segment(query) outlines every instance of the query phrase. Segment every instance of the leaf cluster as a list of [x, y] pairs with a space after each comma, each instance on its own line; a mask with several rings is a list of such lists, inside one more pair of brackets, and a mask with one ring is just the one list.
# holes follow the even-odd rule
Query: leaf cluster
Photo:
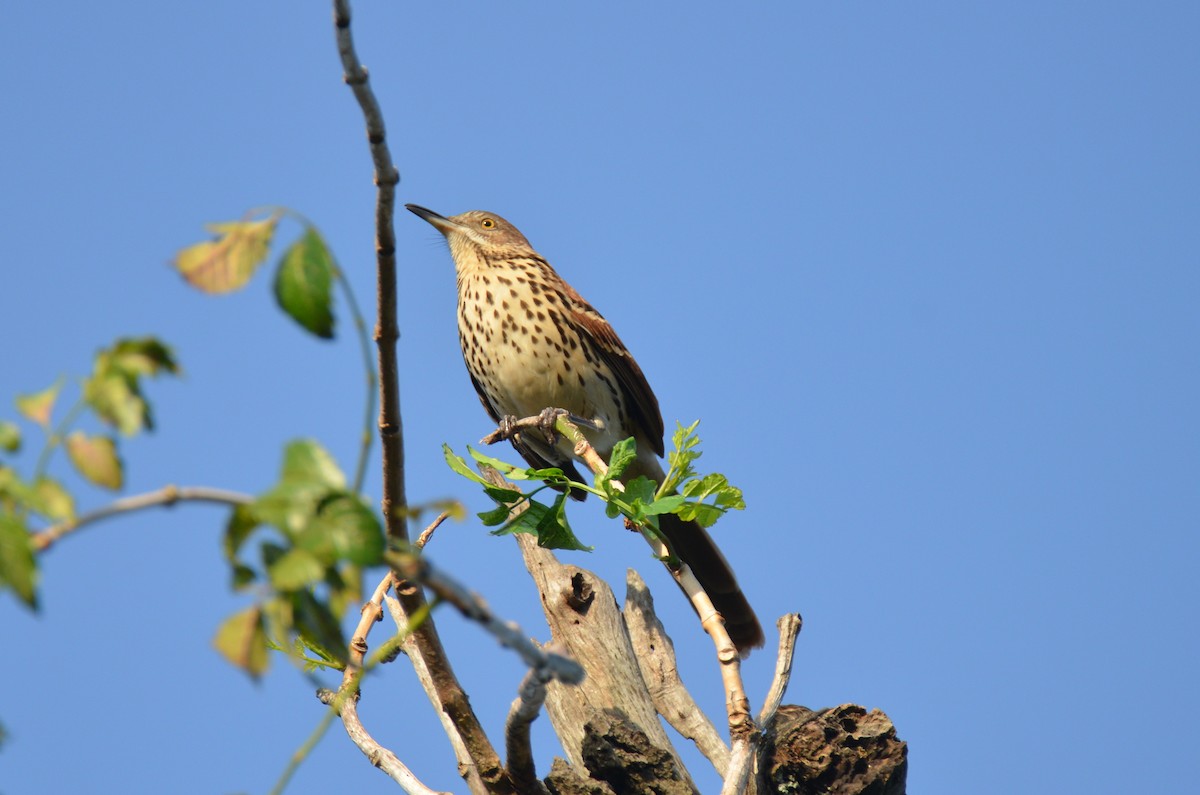
[[266, 218], [208, 224], [207, 229], [215, 235], [215, 239], [196, 243], [180, 251], [173, 262], [175, 268], [191, 286], [205, 293], [222, 294], [242, 289], [266, 259], [279, 223], [286, 216], [295, 217], [303, 226], [302, 235], [285, 249], [277, 264], [273, 288], [276, 300], [283, 311], [305, 329], [319, 338], [330, 339], [334, 337], [333, 283], [339, 276], [333, 255], [315, 226], [293, 211], [280, 208], [271, 211]]
[[[279, 481], [250, 504], [235, 508], [226, 526], [223, 543], [235, 590], [257, 589], [261, 595], [257, 603], [224, 621], [214, 640], [219, 651], [235, 665], [256, 676], [267, 670], [267, 648], [282, 650], [304, 660], [307, 667], [344, 667], [347, 644], [339, 622], [347, 607], [361, 599], [359, 569], [381, 562], [385, 546], [382, 522], [361, 496], [347, 489], [346, 478], [328, 452], [313, 440], [296, 440], [287, 445]], [[246, 554], [252, 537], [258, 537], [253, 563]]]
[[[62, 377], [45, 390], [16, 396], [15, 407], [23, 419], [41, 430], [42, 445], [31, 473], [21, 474], [13, 462], [0, 463], [0, 590], [9, 589], [29, 608], [37, 607], [37, 573], [29, 527], [30, 517], [39, 517], [50, 522], [70, 522], [76, 518], [75, 498], [60, 479], [48, 474], [54, 452], [62, 446], [73, 469], [88, 482], [109, 490], [118, 491], [124, 483], [124, 465], [119, 455], [118, 435], [128, 437], [153, 429], [153, 410], [142, 389], [145, 378], [180, 372], [172, 349], [154, 337], [121, 338], [96, 353], [91, 374], [80, 380], [80, 396], [55, 424], [55, 411], [67, 380]], [[0, 420], [0, 452], [15, 456], [24, 445], [24, 435], [17, 421]], [[90, 432], [75, 427], [89, 416], [106, 432]]]
[[[496, 528], [491, 534], [526, 533], [535, 535], [540, 546], [552, 549], [592, 550], [576, 537], [567, 520], [565, 508], [566, 498], [575, 490], [595, 495], [604, 501], [607, 517], [623, 517], [630, 526], [659, 536], [659, 517], [670, 513], [708, 528], [728, 511], [745, 508], [742, 492], [719, 473], [701, 474], [693, 465], [701, 455], [696, 423], [686, 427], [679, 425], [673, 437], [673, 448], [668, 454], [669, 469], [661, 485], [641, 475], [623, 483], [620, 479], [637, 457], [636, 443], [631, 437], [616, 444], [609, 458], [607, 471], [596, 477], [593, 485], [572, 481], [558, 468], [543, 469], [518, 467], [468, 448], [468, 453], [479, 465], [492, 467], [509, 480], [534, 482], [538, 484], [530, 493], [496, 486], [476, 473], [465, 459], [443, 444], [445, 459], [453, 471], [478, 484], [496, 504], [496, 508], [477, 514], [484, 524]], [[536, 499], [536, 495], [547, 489], [558, 491], [550, 505]]]

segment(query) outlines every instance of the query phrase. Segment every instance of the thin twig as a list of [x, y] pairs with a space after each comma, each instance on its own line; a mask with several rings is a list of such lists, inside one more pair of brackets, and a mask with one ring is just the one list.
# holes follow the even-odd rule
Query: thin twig
[[802, 628], [802, 619], [799, 614], [790, 613], [782, 616], [777, 622], [780, 637], [774, 677], [758, 719], [758, 724], [766, 729], [772, 722], [786, 692], [792, 670], [795, 646], [798, 635]]
[[539, 648], [515, 622], [505, 622], [495, 615], [483, 600], [453, 579], [439, 571], [424, 557], [389, 551], [384, 556], [390, 566], [408, 579], [414, 580], [427, 587], [442, 600], [455, 607], [465, 617], [478, 623], [504, 646], [516, 652], [527, 666], [565, 684], [576, 684], [582, 681], [584, 674], [582, 667], [568, 657]]
[[[418, 780], [393, 752], [381, 746], [364, 728], [357, 713], [358, 694], [354, 693], [342, 703], [339, 711], [347, 731], [356, 746], [362, 750], [372, 764], [398, 783], [407, 795], [450, 795], [450, 793], [431, 789]], [[333, 707], [338, 697], [333, 691], [323, 690], [317, 694], [321, 701]]]
[[318, 724], [297, 750], [292, 755], [268, 795], [281, 795], [284, 791], [302, 762], [308, 757], [328, 730], [337, 714], [334, 709], [326, 710]]
[[436, 530], [450, 515], [450, 511], [443, 511], [426, 527], [418, 537], [415, 545], [419, 550], [424, 548]]
[[[469, 748], [467, 739], [459, 729], [456, 721], [450, 714], [455, 708], [455, 704], [447, 704], [441, 696], [445, 690], [435, 679], [435, 673], [418, 647], [415, 635], [409, 634], [403, 641], [402, 650], [408, 657], [419, 682], [433, 706], [434, 712], [442, 724], [458, 764], [459, 771], [472, 795], [490, 795], [490, 790], [483, 780], [482, 775]], [[418, 623], [406, 613], [400, 600], [389, 596], [383, 602], [397, 626], [410, 626]]]
[[545, 673], [532, 669], [527, 672], [521, 683], [518, 696], [511, 705], [505, 728], [506, 765], [515, 786], [523, 793], [547, 793], [545, 786], [537, 777], [531, 746], [530, 728], [545, 702], [547, 694]]
[[[435, 795], [435, 791], [424, 785], [399, 759], [394, 753], [377, 742], [364, 727], [357, 712], [360, 680], [369, 666], [363, 663], [367, 647], [366, 640], [374, 624], [381, 620], [383, 599], [394, 582], [394, 574], [389, 571], [377, 586], [370, 600], [362, 606], [361, 616], [350, 643], [348, 664], [344, 671], [342, 683], [336, 692], [325, 690], [318, 692], [318, 698], [331, 708], [326, 718], [332, 718], [333, 714], [339, 715], [348, 736], [370, 761], [393, 779], [410, 795]], [[386, 655], [387, 644], [379, 650]], [[402, 626], [401, 631], [406, 633], [407, 627]]]
[[113, 516], [153, 507], [170, 507], [179, 502], [208, 502], [235, 506], [250, 504], [255, 500], [252, 496], [227, 490], [200, 486], [184, 487], [168, 485], [154, 491], [119, 499], [108, 505], [63, 522], [58, 523], [33, 534], [31, 541], [35, 552], [42, 552], [48, 549], [61, 538], [91, 524]]
[[399, 385], [396, 349], [399, 332], [397, 321], [395, 239], [393, 224], [396, 186], [400, 179], [386, 142], [386, 134], [381, 108], [368, 82], [368, 74], [357, 56], [350, 27], [351, 17], [348, 0], [334, 0], [334, 17], [337, 45], [344, 72], [344, 80], [351, 89], [363, 113], [377, 187], [375, 219], [376, 232], [377, 318], [375, 338], [378, 347], [381, 402], [379, 421], [383, 453], [384, 473], [382, 506], [390, 539], [407, 542], [403, 436], [399, 400]]

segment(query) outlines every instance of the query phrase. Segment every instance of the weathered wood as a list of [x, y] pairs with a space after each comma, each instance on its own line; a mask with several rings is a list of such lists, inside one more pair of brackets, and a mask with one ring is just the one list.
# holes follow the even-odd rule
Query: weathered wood
[[643, 679], [647, 685], [656, 709], [683, 738], [692, 740], [721, 776], [725, 776], [730, 756], [729, 746], [723, 741], [712, 722], [701, 709], [680, 679], [673, 645], [654, 609], [654, 600], [642, 578], [634, 569], [628, 569], [626, 583], [626, 599], [623, 613]]
[[659, 720], [648, 689], [642, 678], [625, 624], [612, 591], [606, 583], [591, 572], [574, 566], [561, 564], [550, 551], [538, 547], [535, 539], [526, 535], [517, 535], [526, 565], [538, 588], [554, 643], [583, 666], [588, 675], [581, 685], [568, 687], [555, 683], [548, 684], [547, 712], [571, 764], [579, 770], [585, 770], [584, 741], [587, 736], [586, 724], [598, 714], [617, 714], [645, 734], [650, 744], [664, 752], [678, 770], [691, 791], [695, 789]]
[[759, 792], [785, 792], [800, 795], [904, 795], [906, 790], [907, 744], [898, 739], [894, 725], [886, 715], [878, 710], [868, 711], [862, 706], [847, 704], [815, 712], [799, 706], [782, 706], [764, 738], [760, 767], [767, 784]]

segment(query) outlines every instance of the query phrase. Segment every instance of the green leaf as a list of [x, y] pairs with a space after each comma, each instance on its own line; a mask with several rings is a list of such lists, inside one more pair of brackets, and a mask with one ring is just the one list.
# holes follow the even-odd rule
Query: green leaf
[[263, 541], [260, 545], [260, 552], [263, 563], [268, 568], [273, 565], [279, 560], [288, 552], [288, 548], [282, 546], [272, 541]]
[[337, 619], [328, 606], [317, 599], [308, 589], [297, 591], [289, 596], [292, 601], [295, 626], [305, 646], [314, 651], [323, 659], [332, 662], [333, 667], [344, 668], [346, 643]]
[[567, 521], [565, 510], [566, 494], [559, 494], [554, 503], [545, 513], [538, 522], [536, 529], [539, 546], [548, 549], [563, 549], [583, 551], [592, 551], [593, 547], [582, 544], [574, 534]]
[[[709, 527], [729, 510], [743, 510], [745, 505], [741, 490], [729, 484], [726, 477], [719, 473], [712, 473], [692, 480], [684, 484], [681, 491], [686, 499], [685, 503], [676, 513], [684, 520], [695, 521], [703, 527]], [[703, 502], [711, 497], [713, 502]]]
[[[464, 459], [453, 452], [449, 445], [443, 443], [443, 451], [446, 462], [453, 471], [463, 477], [480, 484], [491, 486], [490, 482], [486, 480], [476, 473]], [[479, 460], [479, 455], [468, 446], [468, 449], [472, 456]], [[512, 466], [498, 462], [511, 471]], [[500, 473], [505, 474], [502, 468]]]
[[257, 572], [252, 568], [240, 562], [235, 562], [231, 568], [231, 587], [236, 591], [244, 591], [256, 582], [258, 578]]
[[179, 369], [172, 352], [164, 343], [152, 337], [118, 339], [113, 345], [98, 352], [96, 356], [92, 375], [84, 382], [84, 399], [100, 418], [129, 437], [143, 429], [153, 429], [153, 418], [150, 406], [141, 392], [141, 378], [166, 373], [177, 374]]
[[161, 341], [154, 337], [148, 337], [118, 339], [108, 351], [112, 367], [128, 373], [143, 376], [156, 376], [163, 373], [178, 374], [180, 370], [172, 349]]
[[23, 512], [29, 509], [37, 500], [33, 487], [22, 479], [16, 470], [10, 467], [0, 465], [0, 508], [6, 507], [14, 511]]
[[304, 481], [283, 480], [268, 491], [258, 497], [253, 506], [254, 515], [260, 520], [280, 530], [289, 538], [294, 538], [307, 527], [315, 515], [321, 500], [329, 494], [329, 487]]
[[721, 509], [707, 503], [688, 503], [675, 513], [684, 521], [693, 521], [705, 528], [711, 527], [725, 513]]
[[699, 424], [699, 419], [686, 427], [677, 422], [675, 431], [672, 438], [672, 448], [667, 455], [669, 467], [667, 474], [657, 493], [664, 495], [675, 491], [680, 483], [696, 474], [692, 464], [702, 453], [694, 448], [701, 442], [695, 431]]
[[516, 533], [523, 533], [537, 535], [537, 528], [543, 517], [550, 510], [547, 506], [534, 500], [530, 500], [527, 509], [496, 530], [490, 531], [492, 535], [498, 536]]
[[383, 528], [375, 514], [356, 495], [342, 494], [333, 497], [321, 504], [313, 521], [297, 540], [298, 544], [320, 555], [320, 550], [327, 545], [331, 547], [334, 558], [365, 566], [378, 564], [381, 560], [385, 545]]
[[23, 522], [13, 514], [0, 510], [0, 590], [11, 589], [22, 603], [33, 610], [38, 608], [36, 588], [37, 572], [30, 535]]
[[616, 443], [613, 448], [608, 465], [607, 479], [620, 479], [626, 468], [637, 458], [636, 441], [632, 438], [627, 438]]
[[148, 403], [141, 394], [136, 378], [122, 372], [105, 370], [94, 375], [84, 382], [84, 398], [99, 417], [125, 435], [130, 436], [145, 428], [153, 428], [153, 421]]
[[36, 504], [32, 506], [36, 512], [45, 517], [54, 521], [61, 521], [75, 518], [75, 514], [73, 498], [57, 480], [44, 476], [34, 482], [33, 491], [36, 497]]
[[51, 386], [39, 392], [27, 395], [18, 395], [15, 402], [18, 410], [23, 416], [47, 429], [49, 428], [51, 415], [54, 405], [63, 385], [63, 379], [61, 378]]
[[643, 505], [647, 505], [654, 501], [654, 496], [658, 485], [644, 476], [639, 476], [625, 484], [624, 496], [626, 501], [630, 503], [637, 503]]
[[314, 335], [326, 339], [333, 338], [334, 320], [332, 309], [332, 285], [335, 269], [330, 252], [318, 232], [309, 226], [303, 236], [290, 246], [281, 258], [276, 274], [274, 289], [276, 299], [282, 309], [298, 323]]
[[243, 544], [256, 528], [260, 526], [260, 521], [252, 505], [239, 504], [233, 508], [226, 523], [223, 538], [223, 549], [226, 560], [231, 562], [235, 561]]
[[495, 526], [503, 524], [506, 520], [510, 512], [510, 506], [502, 504], [489, 511], [480, 512], [477, 515], [481, 521], [485, 526]]
[[326, 566], [311, 551], [301, 548], [293, 548], [271, 563], [268, 569], [268, 575], [272, 586], [278, 591], [287, 591], [299, 589], [323, 580]]
[[508, 475], [510, 478], [516, 480], [521, 479], [536, 480], [540, 480], [550, 484], [566, 484], [570, 482], [561, 468], [553, 467], [540, 469], [532, 468], [524, 470], [516, 470]]
[[327, 569], [325, 582], [328, 587], [328, 603], [335, 616], [344, 616], [346, 612], [352, 605], [356, 607], [361, 606], [363, 601], [362, 584], [362, 568], [354, 563], [343, 562], [340, 566]]
[[218, 629], [213, 641], [215, 647], [230, 663], [256, 678], [265, 672], [269, 666], [268, 642], [263, 623], [263, 615], [261, 607], [255, 606], [239, 612], [225, 620]]
[[520, 491], [513, 489], [494, 486], [490, 484], [484, 487], [485, 493], [494, 500], [505, 505], [511, 505], [524, 499], [526, 495]]
[[301, 439], [290, 442], [285, 450], [285, 455], [282, 473], [282, 480], [324, 485], [333, 490], [344, 490], [346, 486], [346, 478], [330, 454], [317, 441]]
[[654, 501], [644, 506], [643, 511], [646, 515], [658, 515], [670, 513], [676, 513], [684, 503], [685, 499], [682, 495], [670, 495]]
[[75, 431], [66, 438], [66, 449], [70, 460], [77, 470], [89, 481], [96, 485], [113, 490], [119, 490], [123, 483], [123, 466], [117, 454], [114, 440], [109, 437], [91, 436], [80, 431]]
[[500, 459], [489, 456], [468, 445], [467, 448], [469, 455], [477, 462], [491, 467], [497, 470], [501, 475], [507, 475], [511, 472], [520, 469], [513, 465]]
[[9, 421], [0, 421], [0, 450], [7, 452], [14, 453], [19, 451], [21, 446], [21, 435], [19, 427], [16, 424]]
[[201, 242], [181, 250], [172, 264], [188, 283], [201, 291], [212, 294], [223, 294], [242, 288], [265, 259], [273, 235], [280, 216], [274, 213], [262, 221], [238, 221], [207, 225], [209, 230], [218, 236], [215, 240]]

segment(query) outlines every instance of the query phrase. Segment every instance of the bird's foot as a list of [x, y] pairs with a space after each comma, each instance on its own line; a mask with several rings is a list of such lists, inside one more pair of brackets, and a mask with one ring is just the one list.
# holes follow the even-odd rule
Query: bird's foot
[[519, 433], [521, 427], [519, 418], [513, 415], [504, 415], [500, 419], [496, 430], [481, 439], [481, 444], [491, 445], [503, 440], [511, 439]]
[[559, 417], [566, 417], [569, 419], [574, 419], [570, 413], [566, 409], [551, 407], [547, 407], [539, 413], [537, 421], [537, 427], [542, 431], [548, 444], [552, 446], [556, 444], [557, 440], [557, 435], [556, 424]]
[[497, 429], [481, 440], [482, 444], [490, 445], [502, 440], [513, 439], [524, 429], [535, 428], [541, 431], [547, 443], [553, 447], [557, 442], [558, 436], [556, 426], [557, 420], [561, 417], [567, 418], [571, 423], [596, 431], [602, 431], [605, 426], [603, 421], [598, 418], [590, 419], [579, 417], [562, 408], [548, 407], [533, 417], [519, 418], [513, 415], [506, 415], [500, 418]]

